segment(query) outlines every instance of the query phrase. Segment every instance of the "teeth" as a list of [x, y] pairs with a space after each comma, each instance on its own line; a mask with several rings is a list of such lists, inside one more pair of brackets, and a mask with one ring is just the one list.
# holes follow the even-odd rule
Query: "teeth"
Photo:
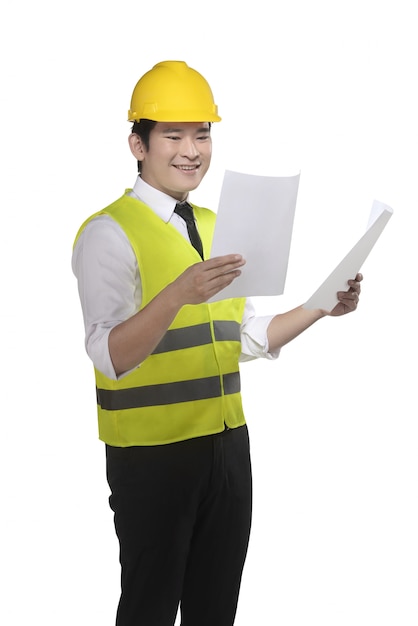
[[187, 170], [187, 171], [196, 169], [196, 166], [177, 166], [178, 169]]

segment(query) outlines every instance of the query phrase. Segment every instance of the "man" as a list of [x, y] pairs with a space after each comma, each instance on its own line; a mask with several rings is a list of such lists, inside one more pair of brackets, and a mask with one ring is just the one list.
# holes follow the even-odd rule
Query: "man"
[[348, 281], [349, 289], [338, 294], [339, 302], [331, 313], [299, 307], [281, 315], [257, 317], [250, 302], [240, 297], [207, 304], [208, 300], [238, 277], [245, 260], [235, 253], [208, 260], [215, 219], [214, 212], [187, 203], [189, 192], [197, 188], [209, 168], [211, 157], [211, 124], [220, 120], [211, 90], [204, 77], [181, 61], [169, 61], [157, 64], [139, 80], [133, 92], [129, 120], [134, 124], [128, 141], [140, 173], [132, 190], [85, 222], [76, 237], [73, 255], [73, 270], [77, 277], [86, 331], [86, 349], [95, 366], [100, 438], [106, 443], [107, 469], [122, 569], [121, 593], [116, 622], [118, 626], [172, 626], [180, 605], [182, 626], [229, 626], [234, 623], [251, 522], [251, 472], [248, 436], [240, 395], [239, 361], [260, 357], [277, 358], [280, 348], [325, 315], [337, 316], [355, 310], [359, 299], [361, 275]]

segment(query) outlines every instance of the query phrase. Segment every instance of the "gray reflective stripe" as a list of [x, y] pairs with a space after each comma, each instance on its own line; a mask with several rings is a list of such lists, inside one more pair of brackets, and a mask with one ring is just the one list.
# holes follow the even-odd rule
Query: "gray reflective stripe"
[[162, 339], [153, 352], [153, 354], [157, 354], [196, 346], [208, 344], [212, 342], [211, 332], [209, 323], [192, 326], [167, 331]]
[[[205, 323], [183, 328], [168, 330], [160, 342], [154, 350], [152, 354], [157, 354], [208, 344], [212, 342], [210, 323]], [[240, 341], [240, 325], [234, 321], [214, 321], [214, 327], [215, 339], [218, 341]]]
[[240, 341], [240, 324], [234, 321], [214, 321], [214, 325], [215, 339], [218, 341]]
[[233, 373], [227, 374], [223, 376], [224, 392], [225, 395], [231, 395], [229, 394], [239, 393], [241, 389], [240, 380], [240, 375], [238, 371]]
[[[103, 410], [118, 410], [171, 404], [217, 397], [221, 396], [221, 385], [219, 376], [185, 381], [118, 390], [97, 389], [97, 403]], [[240, 376], [239, 372], [223, 375], [224, 391], [226, 395], [240, 392]]]

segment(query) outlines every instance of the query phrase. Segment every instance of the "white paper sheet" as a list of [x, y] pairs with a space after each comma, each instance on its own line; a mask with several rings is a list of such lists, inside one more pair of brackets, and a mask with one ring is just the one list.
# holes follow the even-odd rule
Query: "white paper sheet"
[[233, 297], [278, 295], [283, 293], [285, 284], [300, 174], [283, 177], [257, 176], [226, 170], [221, 192], [211, 253], [211, 257], [234, 253], [241, 254], [247, 262], [242, 268], [242, 274], [227, 287], [210, 300], [213, 301]]
[[361, 267], [371, 251], [393, 213], [393, 208], [375, 200], [373, 203], [366, 232], [317, 290], [303, 306], [308, 309], [312, 309], [319, 308], [330, 312], [338, 302], [336, 295], [338, 291], [345, 291], [348, 289], [347, 280], [355, 278]]

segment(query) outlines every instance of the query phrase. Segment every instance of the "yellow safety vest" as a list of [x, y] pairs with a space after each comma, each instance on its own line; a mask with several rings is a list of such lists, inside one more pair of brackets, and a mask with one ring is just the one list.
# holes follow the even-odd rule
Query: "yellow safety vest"
[[[240, 329], [245, 303], [245, 298], [234, 298], [208, 304], [183, 306], [159, 344], [138, 368], [117, 380], [110, 379], [95, 368], [98, 408], [99, 438], [110, 445], [121, 447], [137, 445], [160, 445], [220, 432], [226, 427], [234, 428], [245, 424], [240, 391], [239, 357], [241, 352]], [[142, 308], [189, 266], [201, 260], [199, 254], [171, 224], [163, 221], [146, 204], [126, 194], [118, 200], [83, 223], [76, 237], [76, 241], [87, 223], [99, 214], [108, 214], [122, 227], [131, 244], [137, 259], [142, 285]], [[216, 215], [210, 210], [193, 206], [206, 257], [209, 256]]]

